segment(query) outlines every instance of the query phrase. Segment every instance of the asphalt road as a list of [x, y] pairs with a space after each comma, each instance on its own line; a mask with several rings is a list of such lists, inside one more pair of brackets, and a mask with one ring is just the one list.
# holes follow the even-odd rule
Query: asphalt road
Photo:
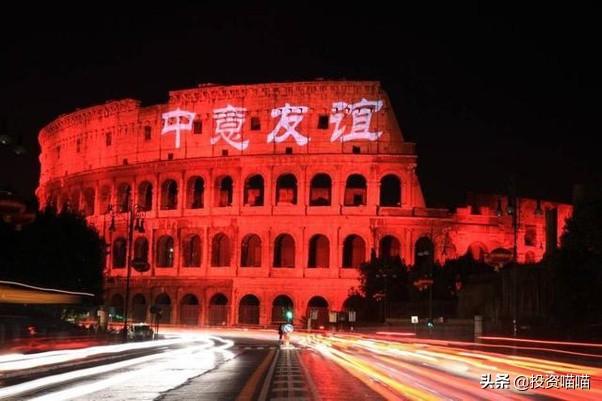
[[27, 354], [0, 355], [0, 400], [159, 400], [164, 401], [189, 400], [282, 401], [286, 400], [345, 401], [414, 400], [463, 400], [552, 399], [579, 400], [602, 399], [601, 344], [573, 344], [570, 351], [563, 345], [531, 341], [510, 346], [499, 340], [489, 344], [480, 344], [410, 338], [403, 339], [339, 333], [311, 334], [296, 333], [291, 344], [280, 344], [275, 333], [268, 331], [215, 330], [209, 331], [176, 329], [161, 340]]

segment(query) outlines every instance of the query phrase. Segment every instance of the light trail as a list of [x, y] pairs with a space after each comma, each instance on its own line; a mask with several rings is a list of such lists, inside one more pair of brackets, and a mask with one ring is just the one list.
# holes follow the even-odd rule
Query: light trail
[[[73, 382], [68, 388], [45, 394], [33, 399], [41, 401], [54, 401], [65, 400], [80, 397], [106, 389], [121, 383], [129, 382], [136, 379], [141, 379], [156, 387], [158, 382], [165, 383], [164, 390], [174, 387], [184, 382], [189, 378], [202, 373], [215, 367], [215, 353], [221, 353], [226, 361], [235, 355], [228, 350], [233, 345], [232, 341], [210, 336], [192, 336], [182, 339], [165, 340], [164, 345], [189, 344], [183, 348], [174, 350], [161, 350], [154, 354], [89, 368], [81, 369], [37, 379], [0, 389], [0, 399], [17, 396], [54, 387]], [[215, 347], [215, 341], [224, 343]], [[142, 344], [121, 344], [134, 346]], [[83, 379], [83, 383], [79, 384], [76, 382]], [[91, 380], [96, 376], [99, 380]], [[134, 347], [138, 349], [144, 347]]]
[[162, 340], [128, 343], [113, 345], [96, 346], [82, 349], [52, 351], [29, 354], [14, 354], [0, 355], [0, 374], [3, 372], [31, 369], [54, 364], [63, 363], [103, 354], [115, 354], [129, 351], [181, 344], [197, 341], [200, 337], [191, 337], [174, 338]]
[[[539, 397], [566, 400], [584, 400], [602, 399], [602, 369], [597, 367], [533, 357], [510, 355], [484, 351], [459, 346], [460, 342], [426, 341], [404, 339], [386, 340], [382, 338], [369, 338], [365, 336], [335, 335], [297, 335], [299, 342], [314, 349], [323, 355], [341, 366], [373, 388], [374, 380], [401, 399], [420, 400], [485, 400], [530, 399], [534, 396]], [[562, 376], [587, 377], [591, 389], [546, 388], [535, 386], [524, 389], [513, 385], [516, 378], [520, 376], [531, 379], [550, 375]], [[482, 376], [490, 373], [495, 379], [497, 374], [508, 374], [511, 384], [504, 389], [482, 388], [481, 384]]]

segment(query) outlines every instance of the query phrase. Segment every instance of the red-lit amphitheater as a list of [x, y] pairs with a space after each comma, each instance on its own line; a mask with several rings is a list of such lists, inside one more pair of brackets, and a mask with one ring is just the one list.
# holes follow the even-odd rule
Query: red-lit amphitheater
[[[135, 320], [150, 320], [150, 306], [157, 305], [163, 310], [162, 323], [194, 325], [266, 325], [283, 320], [284, 310], [293, 309], [296, 323], [314, 306], [322, 312], [346, 310], [352, 289], [359, 287], [357, 267], [375, 250], [382, 258], [399, 256], [410, 266], [422, 257], [432, 257], [440, 261], [470, 252], [474, 257], [495, 263], [496, 256], [513, 249], [515, 234], [511, 216], [496, 216], [496, 209], [508, 207], [508, 197], [475, 197], [470, 204], [452, 211], [426, 207], [416, 172], [417, 160], [414, 143], [405, 142], [386, 94], [378, 82], [336, 81], [306, 82], [227, 86], [204, 84], [196, 88], [170, 92], [168, 103], [144, 107], [132, 99], [112, 101], [61, 116], [40, 131], [41, 175], [37, 195], [41, 205], [67, 206], [84, 214], [111, 246], [105, 272], [105, 301], [123, 309], [128, 260], [148, 260], [150, 268], [143, 272], [131, 269], [130, 316]], [[538, 261], [549, 247], [555, 247], [571, 206], [538, 200], [520, 198], [517, 237], [518, 262]], [[130, 209], [142, 218], [129, 231]]]

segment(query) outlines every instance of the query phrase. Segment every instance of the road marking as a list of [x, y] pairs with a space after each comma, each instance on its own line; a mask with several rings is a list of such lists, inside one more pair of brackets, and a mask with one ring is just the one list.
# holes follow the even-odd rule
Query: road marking
[[269, 370], [267, 374], [260, 392], [258, 399], [258, 401], [266, 401], [270, 385], [274, 372], [276, 364], [279, 358], [280, 352], [277, 348], [275, 357], [274, 357]]
[[275, 370], [275, 374], [270, 383], [270, 401], [301, 401], [318, 400], [317, 392], [313, 392], [308, 380], [307, 373], [302, 367], [297, 350], [288, 348], [281, 350]]
[[271, 350], [262, 362], [249, 379], [236, 399], [236, 401], [250, 401], [252, 398], [258, 383], [260, 379], [265, 373], [272, 359], [276, 360], [275, 355], [276, 351]]

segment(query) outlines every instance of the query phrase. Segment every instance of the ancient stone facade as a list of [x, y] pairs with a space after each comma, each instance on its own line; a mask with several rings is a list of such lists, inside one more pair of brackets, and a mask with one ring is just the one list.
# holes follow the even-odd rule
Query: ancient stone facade
[[[319, 81], [311, 82], [230, 86], [202, 85], [197, 88], [171, 92], [168, 103], [143, 108], [136, 100], [113, 101], [61, 116], [40, 131], [41, 175], [37, 195], [41, 205], [51, 204], [82, 211], [110, 245], [105, 274], [107, 303], [122, 308], [128, 260], [148, 260], [150, 268], [142, 272], [132, 269], [129, 306], [134, 320], [149, 319], [150, 305], [161, 305], [163, 322], [197, 325], [269, 324], [283, 320], [286, 309], [294, 311], [295, 322], [308, 315], [308, 308], [317, 308], [320, 322], [327, 319], [327, 311], [344, 311], [348, 297], [359, 286], [357, 266], [369, 257], [372, 248], [382, 257], [401, 257], [410, 266], [425, 256], [442, 261], [471, 251], [474, 257], [494, 261], [498, 248], [512, 249], [515, 236], [510, 216], [496, 216], [496, 207], [507, 208], [508, 198], [491, 197], [454, 212], [426, 207], [416, 173], [417, 158], [414, 144], [405, 142], [387, 96], [378, 82]], [[572, 210], [569, 206], [521, 198], [516, 236], [518, 261], [540, 260], [547, 247], [555, 246], [564, 220]], [[143, 217], [144, 232], [140, 232], [138, 219], [129, 242], [129, 218]]]

